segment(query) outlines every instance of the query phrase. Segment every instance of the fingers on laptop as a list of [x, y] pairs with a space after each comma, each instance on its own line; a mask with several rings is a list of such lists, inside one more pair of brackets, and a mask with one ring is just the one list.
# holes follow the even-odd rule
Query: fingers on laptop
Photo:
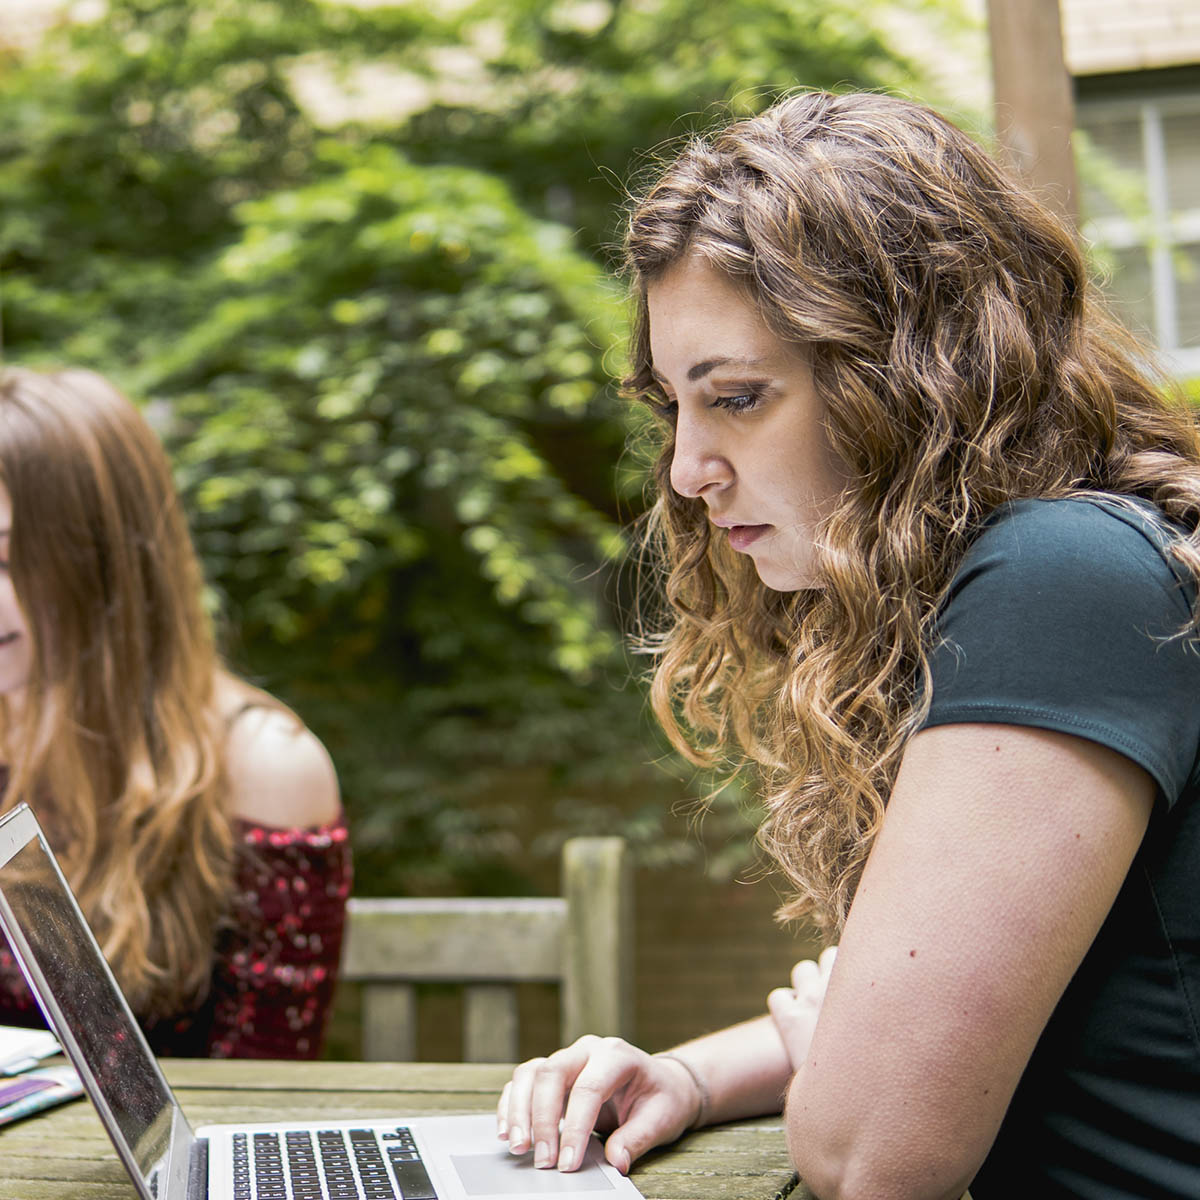
[[[587, 1036], [550, 1056], [520, 1064], [502, 1093], [498, 1108], [498, 1134], [508, 1141], [510, 1152], [520, 1154], [533, 1149], [535, 1165], [572, 1172], [582, 1164], [592, 1130], [626, 1121], [609, 1139], [605, 1154], [615, 1167], [626, 1173], [633, 1159], [663, 1138], [656, 1136], [655, 1126], [663, 1123], [657, 1110], [669, 1106], [642, 1103], [653, 1091], [648, 1079], [650, 1056], [621, 1039]], [[602, 1120], [606, 1104], [613, 1108], [607, 1120]]]

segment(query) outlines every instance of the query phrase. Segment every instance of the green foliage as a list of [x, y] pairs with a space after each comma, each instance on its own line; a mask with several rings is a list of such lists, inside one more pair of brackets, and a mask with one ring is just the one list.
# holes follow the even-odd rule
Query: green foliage
[[[465, 550], [502, 606], [515, 607], [530, 630], [548, 630], [552, 665], [580, 682], [613, 651], [613, 641], [564, 548], [593, 563], [618, 556], [622, 540], [610, 521], [573, 491], [541, 448], [558, 427], [584, 428], [598, 450], [618, 446], [621, 434], [597, 362], [618, 328], [598, 270], [571, 253], [561, 230], [529, 220], [498, 181], [463, 168], [415, 168], [390, 148], [329, 142], [319, 149], [320, 180], [239, 206], [240, 234], [213, 264], [221, 300], [143, 374], [149, 391], [175, 398], [180, 481], [193, 503], [204, 558], [250, 628], [267, 630], [282, 643], [313, 635], [337, 608], [350, 605], [339, 636], [343, 649], [370, 655], [396, 611], [377, 594], [398, 570], [453, 578]], [[450, 591], [431, 614], [411, 616], [431, 656], [442, 662], [485, 650]]]
[[[619, 464], [628, 423], [608, 381], [619, 368], [625, 305], [600, 265], [622, 179], [639, 153], [726, 106], [748, 112], [794, 84], [890, 84], [908, 69], [871, 25], [882, 0], [732, 0], [724, 5], [493, 0], [444, 12], [423, 4], [363, 7], [307, 0], [111, 0], [99, 21], [61, 27], [38, 54], [5, 62], [0, 78], [0, 237], [5, 353], [16, 359], [90, 364], [151, 403], [173, 456], [233, 662], [296, 705], [334, 752], [355, 829], [361, 891], [509, 888], [524, 849], [551, 851], [567, 832], [621, 829], [661, 860], [692, 853], [665, 833], [680, 771], [653, 736], [621, 649], [615, 570], [625, 549], [620, 524], [641, 491], [637, 464]], [[313, 65], [347, 80], [364, 61], [407, 71], [419, 98], [392, 127], [337, 127], [297, 102], [296, 80]], [[735, 798], [718, 805], [717, 833], [741, 844], [747, 823]]]
[[308, 180], [314, 169], [314, 129], [295, 101], [287, 77], [288, 63], [314, 45], [333, 53], [352, 53], [364, 45], [404, 45], [418, 30], [429, 34], [432, 18], [389, 9], [372, 13], [369, 22], [352, 8], [319, 4], [314, 0], [204, 0], [112, 0], [102, 21], [64, 27], [33, 57], [5, 62], [0, 77], [0, 265], [4, 268], [7, 347], [24, 354], [122, 364], [159, 338], [171, 339], [208, 305], [188, 274], [236, 234], [236, 204]]
[[932, 9], [926, 0], [725, 0], [720, 4], [696, 4], [686, 0], [504, 0], [475, 0], [460, 11], [454, 36], [464, 55], [450, 59], [450, 70], [462, 75], [470, 62], [469, 87], [445, 88], [437, 51], [429, 56], [429, 98], [392, 135], [415, 159], [471, 163], [504, 178], [527, 208], [577, 229], [585, 246], [603, 257], [619, 228], [617, 219], [629, 170], [660, 144], [720, 118], [759, 111], [786, 90], [801, 86], [891, 86], [911, 81], [915, 70], [880, 31], [878, 16], [884, 8]]

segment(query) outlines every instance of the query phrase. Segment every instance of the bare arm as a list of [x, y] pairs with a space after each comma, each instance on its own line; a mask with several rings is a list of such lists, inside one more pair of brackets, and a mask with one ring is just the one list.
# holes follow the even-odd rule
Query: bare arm
[[701, 1124], [714, 1124], [746, 1117], [779, 1112], [791, 1072], [788, 1056], [775, 1022], [765, 1015], [685, 1043], [667, 1052], [686, 1062], [700, 1078], [705, 1090]]
[[924, 731], [911, 741], [847, 923], [811, 1047], [788, 1092], [787, 1123], [790, 1152], [807, 1183], [820, 1197], [959, 1197], [985, 1158], [1035, 1043], [1117, 895], [1146, 829], [1155, 789], [1149, 776], [1125, 757], [1081, 738], [1024, 727], [956, 724]]

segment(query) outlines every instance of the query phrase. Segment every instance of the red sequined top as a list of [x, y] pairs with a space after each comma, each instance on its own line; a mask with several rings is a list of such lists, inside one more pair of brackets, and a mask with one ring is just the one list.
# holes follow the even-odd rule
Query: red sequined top
[[[239, 844], [235, 892], [228, 920], [218, 936], [210, 991], [200, 1009], [143, 1026], [155, 1054], [180, 1057], [313, 1059], [319, 1054], [333, 995], [341, 949], [346, 901], [352, 884], [352, 861], [345, 820], [340, 818], [332, 824], [310, 829], [280, 829], [235, 820]], [[0, 1024], [43, 1025], [38, 1009], [7, 947], [0, 936]]]

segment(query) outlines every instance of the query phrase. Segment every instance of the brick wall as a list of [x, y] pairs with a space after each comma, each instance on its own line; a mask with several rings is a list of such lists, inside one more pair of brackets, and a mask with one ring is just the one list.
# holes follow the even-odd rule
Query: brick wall
[[781, 929], [772, 918], [779, 899], [770, 881], [720, 883], [705, 879], [699, 869], [638, 871], [636, 883], [636, 1029], [638, 1041], [648, 1049], [655, 1050], [765, 1012], [765, 996], [772, 987], [786, 985], [790, 968], [798, 958], [814, 956], [820, 948], [808, 933]]

